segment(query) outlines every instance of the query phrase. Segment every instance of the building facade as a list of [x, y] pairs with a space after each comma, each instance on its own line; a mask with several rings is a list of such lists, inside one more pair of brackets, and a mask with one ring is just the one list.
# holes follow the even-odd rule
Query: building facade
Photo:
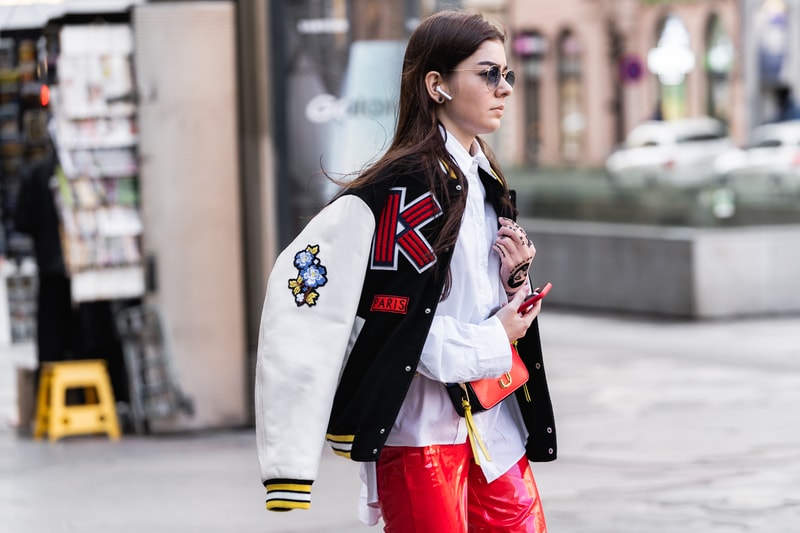
[[513, 164], [597, 166], [636, 123], [649, 118], [668, 119], [706, 115], [724, 120], [736, 142], [745, 143], [749, 129], [778, 115], [777, 91], [798, 86], [798, 30], [800, 26], [800, 3], [796, 0], [566, 0], [557, 3], [546, 0], [509, 0], [506, 8], [513, 62], [522, 75], [517, 93], [520, 122], [514, 125]]

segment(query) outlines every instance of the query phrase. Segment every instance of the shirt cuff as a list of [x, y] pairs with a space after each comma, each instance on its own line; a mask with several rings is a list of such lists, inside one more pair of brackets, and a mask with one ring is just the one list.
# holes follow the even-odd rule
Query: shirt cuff
[[477, 346], [479, 354], [491, 354], [491, 356], [479, 360], [480, 369], [486, 377], [492, 377], [499, 376], [510, 370], [512, 362], [510, 343], [506, 332], [499, 318], [495, 315], [485, 320], [480, 326], [485, 329], [484, 334], [480, 336], [480, 345]]

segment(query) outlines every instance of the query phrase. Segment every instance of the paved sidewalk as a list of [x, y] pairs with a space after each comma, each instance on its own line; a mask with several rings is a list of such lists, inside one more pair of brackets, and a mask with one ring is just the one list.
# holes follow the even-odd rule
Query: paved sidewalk
[[[534, 466], [551, 533], [787, 533], [800, 531], [800, 427], [795, 407], [800, 404], [800, 316], [701, 322], [576, 313], [548, 308], [540, 319], [548, 374], [556, 410], [560, 460]], [[4, 426], [0, 428], [0, 533], [103, 532], [312, 532], [351, 533], [381, 530], [360, 525], [354, 514], [359, 488], [356, 465], [325, 452], [314, 491], [312, 511], [281, 514], [264, 512], [252, 429], [215, 433], [146, 437], [126, 436], [116, 444], [99, 437], [68, 438], [53, 445], [21, 438]], [[8, 358], [0, 351], [0, 414], [9, 410], [7, 384], [13, 382]]]

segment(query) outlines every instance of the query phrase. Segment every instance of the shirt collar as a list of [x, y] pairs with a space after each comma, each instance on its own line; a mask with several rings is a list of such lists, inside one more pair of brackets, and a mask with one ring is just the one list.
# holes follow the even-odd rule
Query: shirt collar
[[458, 141], [455, 136], [449, 133], [444, 127], [439, 127], [445, 139], [445, 147], [453, 158], [460, 169], [465, 173], [470, 172], [477, 174], [477, 168], [473, 167], [476, 165], [492, 175], [491, 166], [480, 146], [476, 139], [473, 141], [472, 150], [476, 153], [473, 157]]

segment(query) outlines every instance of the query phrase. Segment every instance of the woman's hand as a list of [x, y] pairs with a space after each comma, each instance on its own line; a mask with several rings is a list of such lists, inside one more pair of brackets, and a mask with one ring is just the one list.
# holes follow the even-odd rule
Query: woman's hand
[[500, 228], [497, 233], [497, 238], [492, 248], [500, 255], [500, 274], [503, 285], [509, 297], [519, 292], [526, 285], [529, 269], [536, 252], [535, 247], [523, 228], [515, 222], [507, 218], [499, 217]]
[[541, 310], [542, 300], [537, 301], [528, 311], [523, 314], [519, 314], [519, 308], [527, 296], [526, 291], [518, 291], [511, 301], [497, 312], [496, 315], [500, 320], [507, 334], [509, 341], [512, 342], [524, 336], [533, 321], [538, 315]]

